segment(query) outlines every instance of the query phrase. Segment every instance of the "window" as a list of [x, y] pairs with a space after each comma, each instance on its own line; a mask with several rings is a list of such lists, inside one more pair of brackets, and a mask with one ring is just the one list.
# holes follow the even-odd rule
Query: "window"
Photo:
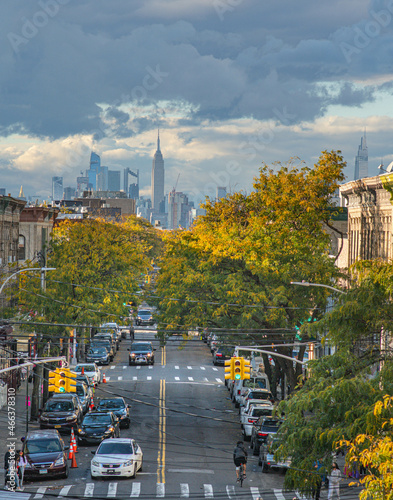
[[19, 235], [18, 254], [18, 260], [25, 260], [26, 258], [26, 240], [24, 236], [23, 235]]

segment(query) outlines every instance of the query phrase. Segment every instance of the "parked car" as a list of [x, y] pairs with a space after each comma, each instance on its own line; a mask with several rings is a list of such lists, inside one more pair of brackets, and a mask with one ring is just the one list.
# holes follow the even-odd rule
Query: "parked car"
[[86, 362], [90, 363], [93, 362], [99, 365], [108, 365], [110, 361], [110, 357], [108, 352], [106, 348], [105, 347], [95, 346], [91, 346], [88, 351], [86, 355]]
[[120, 437], [120, 431], [119, 420], [113, 412], [99, 412], [95, 411], [86, 414], [78, 430], [78, 442], [81, 444], [98, 444], [105, 439], [110, 438], [116, 438]]
[[262, 406], [260, 405], [266, 406], [270, 409], [274, 410], [274, 406], [268, 401], [265, 401], [257, 399], [252, 399], [248, 400], [245, 406], [241, 407], [240, 418], [241, 428], [243, 428], [243, 425], [247, 418], [251, 407], [257, 405]]
[[98, 340], [98, 341], [102, 340], [105, 341], [105, 340], [110, 342], [113, 350], [115, 352], [117, 352], [119, 348], [119, 342], [117, 338], [117, 333], [113, 330], [109, 331], [101, 331], [95, 334], [92, 340], [93, 342]]
[[275, 401], [274, 397], [270, 391], [266, 389], [262, 389], [248, 388], [239, 399], [239, 405], [240, 407], [244, 406], [249, 399], [257, 399], [261, 400], [268, 401], [273, 404]]
[[270, 434], [276, 434], [282, 422], [282, 419], [275, 417], [269, 417], [261, 416], [253, 425], [251, 433], [251, 443], [250, 445], [253, 451], [253, 455], [257, 456], [259, 453], [260, 447], [262, 443], [266, 442], [267, 438]]
[[277, 436], [271, 433], [267, 438], [266, 442], [262, 443], [259, 453], [258, 465], [262, 466], [262, 472], [269, 472], [270, 469], [280, 469], [286, 471], [291, 465], [291, 457], [284, 460], [277, 462], [274, 457], [275, 452], [279, 441]]
[[142, 471], [143, 463], [143, 453], [140, 447], [134, 439], [115, 438], [104, 440], [98, 447], [91, 462], [91, 474], [92, 478], [99, 477], [116, 476], [135, 477], [138, 471]]
[[56, 429], [60, 431], [70, 431], [72, 427], [76, 431], [83, 417], [83, 411], [78, 401], [77, 396], [71, 397], [59, 393], [59, 394], [49, 399], [40, 413], [39, 418], [40, 429]]
[[147, 325], [154, 325], [154, 320], [152, 312], [150, 309], [142, 309], [138, 310], [136, 321], [136, 325], [140, 326]]
[[120, 428], [129, 428], [131, 419], [130, 418], [130, 405], [126, 404], [124, 399], [121, 397], [114, 397], [112, 398], [103, 398], [99, 400], [96, 410], [100, 412], [113, 412], [119, 420]]
[[89, 381], [89, 385], [91, 385], [95, 386], [100, 383], [101, 383], [101, 371], [97, 364], [93, 363], [79, 363], [74, 369], [74, 371], [78, 374], [83, 374], [87, 377]]
[[133, 342], [129, 350], [129, 365], [142, 364], [149, 364], [154, 365], [154, 352], [155, 350], [150, 342]]
[[250, 441], [254, 422], [256, 422], [259, 417], [271, 417], [274, 409], [273, 405], [251, 405], [247, 415], [243, 422], [243, 437], [245, 441]]
[[76, 389], [76, 393], [80, 401], [82, 408], [82, 410], [84, 414], [88, 411], [91, 400], [93, 397], [93, 392], [91, 387], [85, 383], [83, 382], [79, 382], [77, 379]]
[[29, 431], [23, 440], [23, 445], [22, 449], [24, 453], [27, 463], [24, 473], [25, 480], [29, 480], [46, 477], [59, 477], [68, 478], [68, 473], [67, 454], [68, 446], [65, 446], [64, 442], [57, 430], [51, 429], [39, 430]]
[[225, 360], [229, 360], [232, 356], [234, 351], [234, 347], [223, 346], [219, 346], [215, 351], [213, 355], [213, 363], [215, 366], [220, 365], [224, 366], [225, 364]]
[[269, 381], [267, 375], [264, 373], [259, 373], [256, 375], [251, 375], [250, 379], [240, 380], [235, 380], [233, 384], [231, 397], [237, 408], [240, 402], [241, 398], [249, 388], [255, 388], [270, 389]]
[[99, 347], [104, 348], [107, 350], [109, 357], [109, 361], [112, 362], [114, 357], [115, 350], [113, 348], [112, 341], [110, 340], [106, 340], [93, 338], [90, 343], [90, 348]]

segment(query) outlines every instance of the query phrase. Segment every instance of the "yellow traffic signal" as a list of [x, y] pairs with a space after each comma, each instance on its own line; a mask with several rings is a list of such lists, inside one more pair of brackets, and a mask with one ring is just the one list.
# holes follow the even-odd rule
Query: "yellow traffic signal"
[[243, 380], [248, 379], [250, 379], [251, 370], [251, 366], [249, 361], [243, 358], [242, 359], [242, 377], [241, 377]]
[[228, 360], [225, 360], [225, 379], [228, 379], [233, 380], [234, 378], [234, 362], [233, 364], [234, 358], [232, 358]]
[[58, 374], [57, 389], [55, 392], [61, 392], [59, 393], [66, 392], [67, 388], [67, 378], [66, 371], [65, 369], [61, 369]]
[[49, 380], [48, 391], [51, 392], [58, 392], [57, 390], [58, 384], [58, 380], [59, 374], [56, 372], [58, 371], [49, 371]]
[[231, 358], [233, 359], [234, 369], [234, 380], [238, 380], [242, 379], [242, 358]]

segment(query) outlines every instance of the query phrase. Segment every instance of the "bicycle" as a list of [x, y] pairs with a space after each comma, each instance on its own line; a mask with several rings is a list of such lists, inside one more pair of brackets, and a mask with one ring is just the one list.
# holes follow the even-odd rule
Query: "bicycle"
[[244, 479], [245, 479], [244, 466], [244, 464], [242, 463], [240, 464], [239, 473], [239, 482], [241, 487], [242, 487]]

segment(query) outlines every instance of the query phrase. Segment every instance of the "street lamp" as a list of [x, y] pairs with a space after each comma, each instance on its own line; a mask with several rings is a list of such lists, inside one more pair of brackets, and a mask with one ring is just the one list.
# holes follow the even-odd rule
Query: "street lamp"
[[43, 267], [41, 268], [26, 268], [15, 272], [8, 277], [1, 286], [0, 289], [0, 296], [8, 281], [16, 275], [23, 272], [32, 271], [40, 271], [41, 273], [41, 287], [44, 291], [45, 287], [45, 272], [51, 270], [56, 270], [56, 268], [53, 268]]
[[311, 286], [322, 287], [327, 288], [340, 293], [342, 294], [346, 294], [347, 292], [341, 290], [328, 285], [316, 283], [311, 283], [304, 281], [300, 282], [296, 282], [292, 281], [289, 283], [293, 285], [308, 286], [306, 287]]

